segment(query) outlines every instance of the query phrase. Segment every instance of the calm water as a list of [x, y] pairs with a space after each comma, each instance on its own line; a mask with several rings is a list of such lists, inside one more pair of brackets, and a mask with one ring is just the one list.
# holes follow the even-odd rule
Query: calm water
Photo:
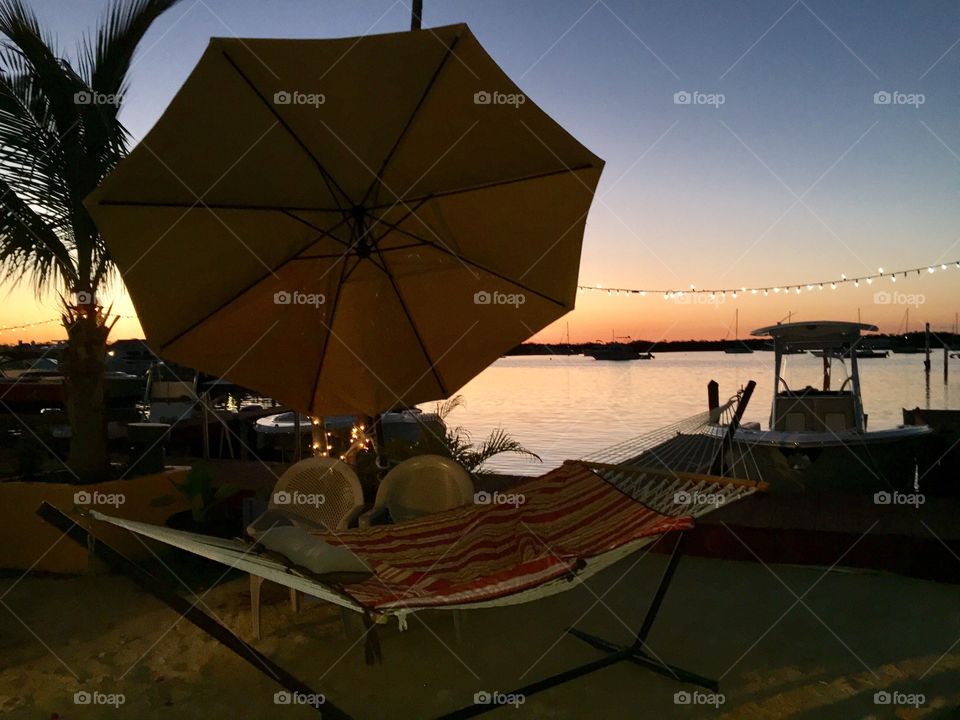
[[[533, 476], [560, 464], [564, 459], [582, 457], [619, 442], [706, 410], [708, 381], [718, 380], [722, 401], [753, 378], [758, 384], [744, 419], [767, 425], [773, 386], [773, 352], [761, 352], [745, 355], [727, 355], [721, 352], [659, 353], [653, 361], [599, 362], [584, 356], [509, 357], [500, 359], [461, 390], [467, 404], [453, 412], [446, 422], [465, 427], [478, 442], [492, 429], [501, 426], [544, 459], [542, 464], [507, 455], [496, 458], [487, 466], [492, 470]], [[902, 422], [901, 408], [957, 409], [960, 405], [960, 360], [951, 360], [949, 388], [942, 381], [942, 350], [933, 354], [930, 390], [927, 396], [921, 355], [892, 355], [885, 359], [860, 360], [862, 392], [871, 430], [894, 426]], [[808, 355], [787, 356], [785, 377], [791, 388], [820, 385], [823, 361]], [[846, 375], [836, 362], [833, 385], [835, 390]]]

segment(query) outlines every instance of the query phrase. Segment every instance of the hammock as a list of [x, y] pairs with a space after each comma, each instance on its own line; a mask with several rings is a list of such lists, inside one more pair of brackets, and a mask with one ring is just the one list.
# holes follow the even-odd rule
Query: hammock
[[371, 570], [371, 576], [348, 585], [294, 566], [284, 558], [243, 540], [226, 540], [93, 513], [97, 519], [295, 589], [352, 610], [371, 615], [401, 617], [416, 609], [465, 609], [524, 603], [572, 588], [572, 580], [584, 580], [669, 532], [692, 528], [694, 517], [755, 492], [759, 484], [654, 468], [623, 467], [569, 460], [560, 468], [512, 488], [505, 502], [463, 507], [400, 524], [339, 532], [316, 532], [324, 541], [350, 549]]

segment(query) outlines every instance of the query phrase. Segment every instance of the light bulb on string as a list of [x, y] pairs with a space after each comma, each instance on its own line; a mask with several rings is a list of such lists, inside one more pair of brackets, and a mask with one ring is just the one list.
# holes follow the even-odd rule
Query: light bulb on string
[[934, 273], [935, 271], [934, 267], [930, 266], [929, 268], [928, 266], [928, 273]]
[[897, 279], [895, 275], [891, 275], [891, 281], [895, 283]]
[[836, 290], [837, 288], [837, 284], [836, 282], [832, 282], [831, 284], [831, 288], [832, 290]]
[[872, 284], [874, 278], [868, 277], [867, 276], [866, 281], [868, 284]]

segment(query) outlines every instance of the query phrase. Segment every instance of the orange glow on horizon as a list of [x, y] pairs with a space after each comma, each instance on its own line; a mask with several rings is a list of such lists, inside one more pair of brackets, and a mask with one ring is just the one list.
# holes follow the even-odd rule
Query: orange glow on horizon
[[[935, 331], [953, 331], [956, 313], [960, 310], [960, 269], [949, 267], [944, 271], [899, 278], [895, 284], [886, 278], [858, 288], [848, 285], [830, 289], [771, 294], [766, 297], [740, 294], [737, 299], [686, 295], [678, 299], [666, 300], [660, 295], [610, 295], [602, 291], [578, 292], [576, 309], [533, 337], [535, 342], [556, 343], [565, 341], [568, 325], [571, 342], [609, 341], [615, 332], [618, 338], [644, 339], [654, 342], [677, 340], [716, 340], [734, 338], [735, 309], [739, 309], [739, 335], [744, 338], [754, 328], [786, 320], [792, 314], [792, 320], [856, 320], [859, 312], [861, 321], [878, 325], [882, 333], [903, 333], [909, 308], [910, 331], [922, 330], [927, 321]], [[39, 302], [27, 287], [11, 290], [0, 310], [0, 327], [40, 322], [59, 317], [58, 299], [55, 294]], [[0, 333], [0, 344], [63, 340], [66, 334], [58, 322]], [[137, 319], [124, 317], [117, 321], [110, 340], [144, 337]], [[124, 291], [105, 298], [106, 304], [114, 302], [114, 313], [125, 316], [135, 315], [132, 303]]]

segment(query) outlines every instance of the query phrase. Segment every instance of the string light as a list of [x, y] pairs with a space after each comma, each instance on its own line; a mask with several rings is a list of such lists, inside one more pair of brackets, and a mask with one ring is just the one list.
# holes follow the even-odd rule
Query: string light
[[[843, 284], [850, 283], [857, 289], [864, 280], [869, 286], [876, 279], [889, 276], [892, 282], [897, 282], [897, 275], [908, 276], [911, 272], [921, 276], [925, 268], [930, 275], [936, 272], [938, 263], [888, 272], [881, 265], [875, 274], [848, 277], [844, 272], [837, 279], [783, 286], [766, 286], [731, 288], [709, 288], [699, 289], [693, 284], [689, 284], [689, 290], [684, 291], [680, 290], [654, 289], [605, 288], [600, 284], [593, 286], [578, 286], [579, 292], [604, 289], [610, 294], [637, 294], [644, 298], [647, 294], [659, 295], [668, 300], [682, 297], [686, 293], [698, 295], [707, 295], [712, 298], [719, 296], [724, 297], [729, 293], [734, 300], [741, 294], [750, 294], [755, 295], [762, 293], [766, 298], [772, 289], [774, 294], [787, 293], [793, 288], [796, 294], [800, 294], [803, 287], [812, 292], [815, 286], [822, 291], [827, 284], [833, 291]], [[960, 270], [960, 259], [949, 263], [939, 263], [940, 270], [947, 270], [949, 265], [953, 265]]]

